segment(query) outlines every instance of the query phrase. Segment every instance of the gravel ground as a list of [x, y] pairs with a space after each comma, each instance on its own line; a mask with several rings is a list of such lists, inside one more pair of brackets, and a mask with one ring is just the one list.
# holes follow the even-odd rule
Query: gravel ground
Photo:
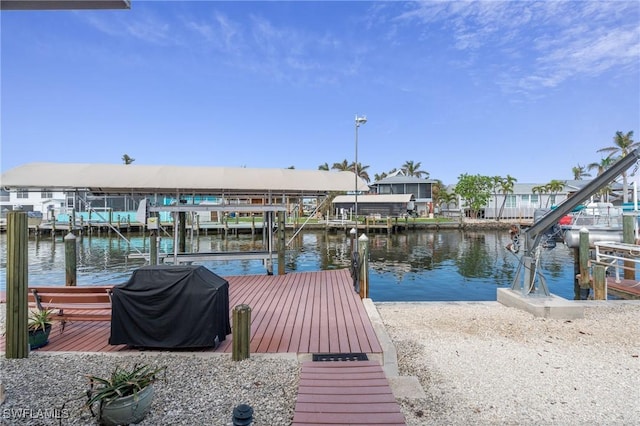
[[570, 321], [537, 318], [523, 311], [506, 307], [496, 302], [475, 303], [375, 304], [397, 349], [400, 375], [417, 376], [425, 391], [426, 399], [401, 400], [408, 425], [543, 425], [640, 425], [640, 304], [620, 302], [586, 309], [585, 318]]
[[87, 410], [81, 409], [84, 398], [69, 402], [62, 411], [63, 405], [68, 399], [79, 396], [87, 389], [87, 381], [83, 374], [108, 375], [116, 365], [128, 366], [140, 362], [168, 366], [166, 382], [157, 382], [151, 411], [140, 424], [145, 425], [231, 425], [233, 408], [240, 404], [250, 404], [254, 410], [254, 425], [288, 425], [293, 417], [299, 372], [299, 364], [295, 357], [278, 358], [255, 355], [244, 361], [233, 362], [229, 355], [181, 353], [146, 353], [131, 355], [85, 354], [50, 354], [33, 352], [27, 359], [13, 360], [2, 359], [2, 380], [6, 390], [6, 400], [0, 407], [3, 424], [12, 425], [95, 425], [96, 421]]
[[[536, 318], [525, 312], [493, 302], [476, 303], [431, 303], [375, 304], [397, 349], [400, 375], [417, 376], [428, 397], [421, 399], [402, 399], [400, 403], [408, 425], [543, 425], [640, 425], [640, 304], [616, 302], [586, 310], [586, 318], [569, 321]], [[82, 393], [87, 383], [84, 374], [107, 375], [116, 365], [143, 362], [168, 366], [167, 381], [158, 383], [152, 410], [141, 425], [230, 425], [232, 409], [239, 404], [250, 404], [254, 409], [254, 425], [288, 425], [292, 421], [300, 365], [293, 356], [277, 357], [254, 355], [248, 360], [233, 363], [229, 355], [155, 352], [123, 355], [97, 354], [48, 354], [35, 351], [25, 360], [0, 360], [2, 381], [6, 389], [6, 400], [0, 407], [0, 422], [10, 425], [74, 425], [95, 424], [89, 413], [80, 410], [81, 400], [73, 401], [60, 411], [65, 401]], [[63, 419], [51, 419], [56, 414]]]

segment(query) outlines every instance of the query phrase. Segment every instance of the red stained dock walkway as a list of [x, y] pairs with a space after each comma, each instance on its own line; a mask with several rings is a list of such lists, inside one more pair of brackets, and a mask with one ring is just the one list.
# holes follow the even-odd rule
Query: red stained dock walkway
[[[229, 283], [230, 310], [241, 303], [251, 306], [251, 329], [250, 352], [255, 353], [284, 353], [288, 352], [301, 354], [338, 352], [343, 353], [382, 353], [381, 346], [359, 296], [353, 291], [351, 278], [347, 269], [327, 271], [292, 273], [284, 275], [254, 275], [225, 277]], [[110, 321], [77, 321], [67, 323], [63, 333], [59, 333], [57, 323], [50, 336], [50, 343], [37, 351], [73, 351], [90, 352], [137, 351], [124, 345], [109, 346]], [[217, 349], [206, 349], [217, 352], [232, 352], [232, 337], [230, 333]], [[0, 350], [4, 350], [5, 340], [3, 335], [0, 341]]]
[[[362, 302], [353, 290], [351, 277], [347, 269], [327, 271], [292, 273], [284, 275], [254, 275], [225, 277], [229, 283], [230, 312], [236, 305], [245, 304], [251, 306], [251, 328], [250, 353], [291, 353], [304, 354], [351, 353], [382, 354], [382, 348]], [[380, 365], [377, 361], [321, 361], [323, 362], [303, 362], [294, 419], [294, 425], [334, 424], [401, 425], [406, 424]], [[124, 345], [109, 345], [110, 321], [76, 321], [67, 323], [63, 333], [59, 333], [60, 324], [55, 324], [50, 336], [50, 343], [36, 351], [120, 352], [137, 351]], [[231, 352], [233, 347], [231, 334], [216, 349], [210, 348], [205, 351]], [[5, 335], [0, 338], [0, 350], [5, 351]]]
[[333, 361], [329, 362], [306, 362], [302, 364], [298, 394], [292, 426], [331, 425], [405, 425], [405, 421], [382, 369], [379, 363], [371, 361]]

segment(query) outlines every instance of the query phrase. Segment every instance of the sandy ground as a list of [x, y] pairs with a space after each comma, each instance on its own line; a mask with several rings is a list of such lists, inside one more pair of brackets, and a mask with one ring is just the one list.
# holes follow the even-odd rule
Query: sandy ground
[[402, 408], [409, 425], [525, 424], [584, 425], [640, 425], [640, 302], [609, 302], [605, 305], [586, 309], [584, 318], [571, 321], [537, 318], [523, 311], [506, 307], [496, 302], [462, 303], [376, 303], [385, 326], [397, 349], [400, 375], [417, 376], [426, 394], [426, 398], [401, 400]]

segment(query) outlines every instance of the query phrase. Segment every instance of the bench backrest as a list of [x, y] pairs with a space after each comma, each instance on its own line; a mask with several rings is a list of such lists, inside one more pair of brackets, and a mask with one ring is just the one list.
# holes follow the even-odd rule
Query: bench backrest
[[[38, 305], [39, 303], [44, 304], [50, 307], [57, 304], [63, 305], [66, 304], [106, 304], [110, 303], [110, 291], [114, 286], [92, 286], [78, 287], [72, 286], [52, 287], [44, 286], [42, 287], [29, 287], [28, 300], [30, 304]], [[36, 292], [39, 300], [36, 300]]]

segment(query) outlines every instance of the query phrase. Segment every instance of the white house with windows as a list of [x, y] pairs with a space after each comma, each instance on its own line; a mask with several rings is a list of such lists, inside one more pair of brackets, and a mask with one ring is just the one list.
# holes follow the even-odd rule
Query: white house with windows
[[0, 207], [3, 213], [7, 211], [15, 210], [30, 211], [41, 213], [44, 219], [48, 219], [58, 214], [67, 212], [67, 201], [68, 195], [62, 191], [54, 191], [44, 188], [39, 190], [18, 188], [5, 193], [0, 202]]
[[534, 191], [534, 188], [539, 188], [545, 185], [539, 183], [535, 184], [527, 183], [514, 183], [513, 192], [508, 194], [497, 193], [497, 196], [493, 195], [480, 214], [483, 218], [494, 219], [499, 215], [501, 219], [533, 219], [535, 209], [548, 209], [561, 203], [590, 181], [584, 180], [563, 180], [563, 187], [560, 191], [551, 193]]

